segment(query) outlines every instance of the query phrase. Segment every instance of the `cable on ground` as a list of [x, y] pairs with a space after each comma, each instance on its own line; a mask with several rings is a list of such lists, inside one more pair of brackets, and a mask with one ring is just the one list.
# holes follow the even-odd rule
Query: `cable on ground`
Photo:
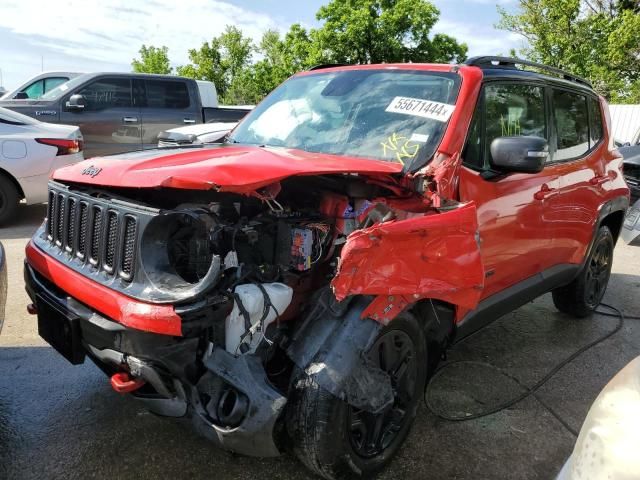
[[[437, 370], [425, 388], [424, 395], [424, 401], [427, 408], [439, 418], [450, 421], [467, 421], [482, 418], [503, 411], [532, 396], [546, 409], [570, 432], [575, 436], [579, 434], [551, 408], [535, 394], [545, 384], [563, 368], [585, 352], [609, 338], [620, 331], [626, 319], [640, 320], [640, 316], [634, 316], [626, 315], [617, 308], [602, 302], [599, 306], [609, 309], [615, 313], [594, 310], [595, 314], [611, 317], [619, 318], [615, 328], [580, 348], [549, 371], [544, 377], [530, 388], [513, 375], [490, 363], [464, 360], [447, 363]], [[472, 414], [453, 415], [434, 406], [430, 397], [431, 387], [435, 380], [441, 376], [453, 366], [463, 364], [481, 366], [494, 370], [515, 383], [524, 391], [520, 394], [484, 411]]]

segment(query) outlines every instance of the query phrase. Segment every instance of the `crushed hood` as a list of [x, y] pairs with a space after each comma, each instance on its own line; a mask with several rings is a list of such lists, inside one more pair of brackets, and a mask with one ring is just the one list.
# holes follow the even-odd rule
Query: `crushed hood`
[[97, 157], [58, 170], [51, 176], [54, 180], [104, 186], [139, 188], [165, 187], [202, 190], [215, 189], [240, 193], [247, 193], [292, 176], [348, 173], [363, 174], [381, 177], [402, 172], [402, 165], [383, 161], [307, 152], [298, 150], [249, 146], [222, 145], [209, 148], [191, 149], [151, 150], [104, 157]]

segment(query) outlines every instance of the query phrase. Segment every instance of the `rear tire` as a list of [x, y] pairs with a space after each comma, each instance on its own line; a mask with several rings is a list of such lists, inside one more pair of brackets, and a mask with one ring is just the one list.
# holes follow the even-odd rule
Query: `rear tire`
[[13, 183], [9, 179], [4, 176], [0, 175], [0, 226], [1, 226], [13, 219], [16, 213], [20, 197], [19, 193]]
[[592, 313], [601, 301], [605, 293], [610, 276], [613, 257], [614, 241], [609, 227], [603, 226], [598, 230], [594, 244], [584, 267], [576, 279], [566, 286], [553, 290], [552, 295], [554, 304], [559, 311], [580, 318], [585, 317]]
[[293, 444], [294, 452], [302, 463], [315, 473], [327, 479], [370, 478], [388, 464], [407, 437], [416, 414], [419, 400], [425, 386], [427, 366], [427, 355], [425, 338], [415, 317], [406, 311], [382, 329], [368, 354], [371, 361], [391, 375], [395, 398], [394, 405], [384, 412], [377, 415], [356, 409], [323, 389], [310, 377], [302, 372], [294, 379], [287, 414], [287, 429]]

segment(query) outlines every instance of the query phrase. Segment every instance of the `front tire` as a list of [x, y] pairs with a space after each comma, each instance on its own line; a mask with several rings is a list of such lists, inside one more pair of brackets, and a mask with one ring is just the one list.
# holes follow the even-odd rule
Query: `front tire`
[[611, 232], [607, 226], [602, 226], [598, 230], [594, 244], [584, 267], [576, 279], [566, 286], [553, 290], [552, 295], [555, 306], [562, 312], [580, 318], [586, 317], [594, 311], [601, 301], [605, 293], [610, 276], [613, 258], [614, 242]]
[[368, 354], [370, 361], [391, 376], [395, 399], [394, 404], [383, 413], [373, 414], [354, 408], [320, 387], [314, 380], [303, 372], [295, 379], [289, 401], [287, 427], [296, 455], [310, 470], [327, 479], [360, 478], [370, 478], [389, 463], [406, 438], [417, 412], [418, 402], [425, 385], [427, 369], [427, 355], [425, 338], [414, 315], [405, 312], [395, 319], [381, 331]]

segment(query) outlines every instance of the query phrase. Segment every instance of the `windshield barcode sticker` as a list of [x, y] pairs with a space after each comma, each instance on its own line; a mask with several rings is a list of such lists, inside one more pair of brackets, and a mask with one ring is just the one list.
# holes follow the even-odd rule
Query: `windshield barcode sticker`
[[395, 113], [418, 116], [443, 122], [447, 122], [451, 116], [456, 106], [453, 105], [432, 101], [407, 97], [395, 97], [388, 106], [385, 111]]

